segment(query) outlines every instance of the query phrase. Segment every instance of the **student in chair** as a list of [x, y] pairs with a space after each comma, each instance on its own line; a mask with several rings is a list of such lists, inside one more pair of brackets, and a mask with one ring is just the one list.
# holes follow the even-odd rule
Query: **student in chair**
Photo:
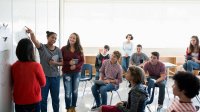
[[[144, 70], [145, 72], [148, 76], [147, 81], [149, 82], [149, 81], [150, 79], [155, 81], [150, 81], [151, 82], [153, 83], [149, 83], [148, 84], [148, 86], [154, 85], [154, 84], [159, 87], [158, 109], [161, 109], [162, 108], [165, 96], [165, 90], [166, 82], [166, 78], [165, 65], [160, 61], [159, 60], [159, 53], [157, 52], [153, 52], [151, 53], [151, 57], [150, 61], [146, 62], [144, 66]], [[150, 88], [148, 88], [148, 93], [150, 93]]]
[[107, 105], [107, 92], [111, 91], [116, 90], [119, 88], [119, 85], [122, 81], [122, 67], [118, 62], [119, 58], [120, 60], [121, 54], [119, 51], [114, 51], [112, 54], [110, 59], [104, 61], [101, 68], [100, 69], [100, 78], [99, 80], [104, 82], [104, 84], [99, 84], [95, 83], [92, 87], [91, 90], [96, 102], [96, 105], [91, 108], [92, 111], [97, 110], [102, 105]]

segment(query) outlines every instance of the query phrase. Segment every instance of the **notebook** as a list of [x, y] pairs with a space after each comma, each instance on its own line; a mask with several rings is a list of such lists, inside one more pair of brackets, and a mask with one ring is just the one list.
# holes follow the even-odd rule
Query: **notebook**
[[100, 80], [94, 80], [93, 82], [98, 85], [105, 85], [106, 83], [104, 81]]

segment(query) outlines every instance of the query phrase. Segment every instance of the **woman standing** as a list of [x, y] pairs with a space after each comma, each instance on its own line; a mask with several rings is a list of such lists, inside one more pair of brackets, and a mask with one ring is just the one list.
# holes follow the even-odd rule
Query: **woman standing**
[[122, 52], [123, 50], [122, 55], [122, 66], [124, 73], [126, 73], [129, 65], [129, 61], [131, 54], [133, 51], [133, 43], [130, 41], [134, 39], [133, 38], [132, 34], [128, 34], [126, 37], [126, 41], [122, 43], [124, 44], [123, 45]]
[[63, 80], [65, 92], [65, 101], [67, 112], [76, 112], [75, 109], [78, 95], [78, 91], [80, 75], [81, 68], [84, 62], [84, 58], [82, 46], [81, 47], [79, 35], [76, 33], [72, 33], [69, 38], [66, 46], [62, 47], [61, 51], [62, 51], [63, 58], [64, 62], [62, 69], [63, 75], [64, 73]]
[[40, 101], [42, 100], [41, 93], [41, 87], [45, 86], [46, 81], [45, 77], [44, 72], [40, 64], [35, 61], [34, 50], [32, 42], [28, 39], [21, 39], [18, 44], [17, 46], [16, 53], [18, 60], [12, 65], [11, 69], [11, 73], [13, 88], [13, 96], [15, 104], [15, 111], [18, 112], [40, 112]]
[[194, 69], [200, 69], [200, 64], [199, 66], [200, 62], [200, 53], [199, 40], [197, 36], [192, 36], [191, 39], [190, 44], [186, 51], [186, 61], [183, 65], [183, 67], [186, 71], [191, 72], [193, 72]]
[[31, 39], [35, 45], [39, 52], [40, 58], [40, 62], [42, 66], [46, 76], [46, 86], [42, 88], [42, 97], [41, 108], [41, 112], [47, 112], [47, 100], [49, 91], [50, 91], [52, 99], [52, 103], [54, 112], [59, 112], [59, 100], [60, 82], [60, 74], [58, 68], [59, 65], [60, 67], [63, 63], [63, 59], [62, 54], [60, 49], [53, 44], [55, 43], [57, 38], [57, 34], [56, 33], [47, 31], [47, 44], [43, 44], [38, 41], [35, 36], [33, 32], [30, 28], [27, 28], [27, 33], [30, 33]]

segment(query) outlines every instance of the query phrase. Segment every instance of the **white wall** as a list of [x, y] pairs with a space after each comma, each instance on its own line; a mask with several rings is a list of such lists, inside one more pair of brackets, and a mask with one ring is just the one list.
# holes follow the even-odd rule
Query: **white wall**
[[190, 36], [195, 35], [200, 36], [200, 1], [194, 0], [65, 0], [65, 25], [64, 29], [65, 33], [65, 37], [63, 38], [62, 45], [66, 44], [67, 39], [72, 32], [76, 32], [80, 35], [81, 41], [84, 47], [100, 47], [105, 44], [109, 44], [113, 47], [118, 47], [122, 46], [122, 41], [125, 41], [125, 36], [129, 33], [133, 34], [134, 38], [133, 43], [138, 44], [142, 44], [146, 48], [186, 48], [189, 44]]
[[[12, 97], [11, 90], [10, 71], [10, 67], [17, 59], [15, 53], [16, 47], [19, 40], [25, 37], [27, 37], [25, 34], [24, 26], [27, 26], [33, 29], [33, 30], [36, 34], [37, 37], [40, 42], [45, 43], [47, 42], [46, 37], [46, 32], [47, 30], [56, 32], [59, 38], [59, 0], [0, 0], [0, 25], [1, 27], [3, 23], [8, 24], [8, 30], [9, 28], [11, 34], [10, 36], [8, 45], [8, 49], [4, 50], [5, 51], [0, 51], [0, 104], [0, 112], [12, 112], [13, 110]], [[0, 41], [3, 41], [2, 37], [0, 37]], [[58, 44], [58, 40], [56, 44], [57, 46]], [[1, 45], [0, 45], [1, 48], [3, 46]]]

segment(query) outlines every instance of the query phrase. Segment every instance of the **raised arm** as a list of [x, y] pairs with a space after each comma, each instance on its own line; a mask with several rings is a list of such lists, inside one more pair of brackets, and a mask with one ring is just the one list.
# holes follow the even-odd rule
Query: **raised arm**
[[25, 26], [27, 28], [26, 32], [31, 35], [30, 36], [30, 37], [32, 41], [36, 47], [36, 48], [40, 48], [40, 42], [36, 39], [35, 35], [31, 29]]

